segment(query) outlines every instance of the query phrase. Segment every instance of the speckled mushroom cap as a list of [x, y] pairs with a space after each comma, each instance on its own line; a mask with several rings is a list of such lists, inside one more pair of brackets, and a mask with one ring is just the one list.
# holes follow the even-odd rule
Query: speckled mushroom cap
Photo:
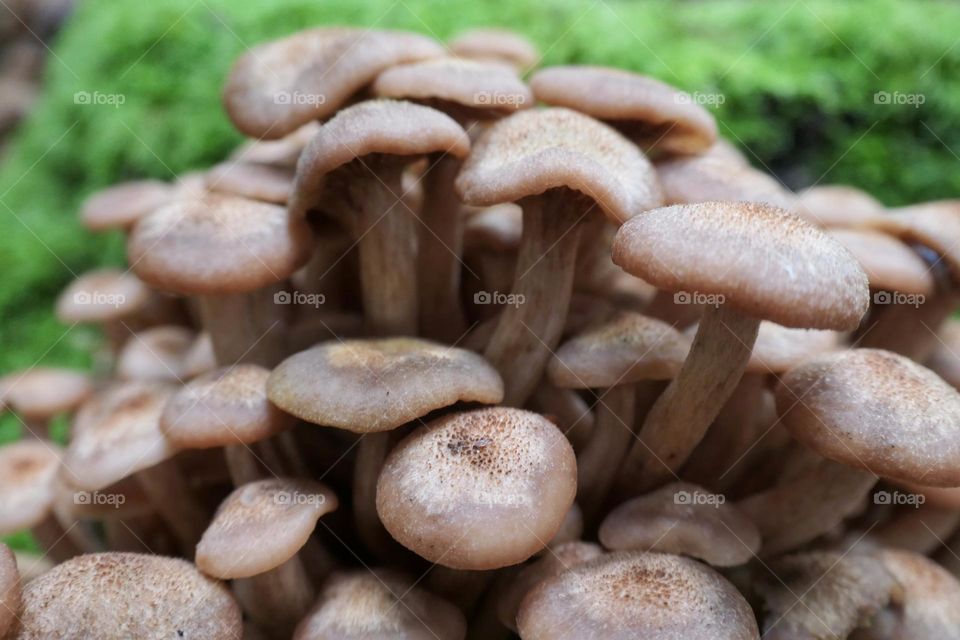
[[542, 582], [523, 599], [518, 617], [519, 634], [523, 640], [621, 640], [655, 637], [659, 640], [691, 640], [695, 638], [733, 640], [757, 640], [759, 635], [753, 613], [748, 604], [732, 584], [707, 566], [688, 558], [660, 553], [619, 552], [582, 564]]
[[502, 400], [503, 384], [497, 371], [480, 356], [472, 352], [414, 338], [333, 340], [291, 356], [275, 368], [268, 381], [267, 390], [270, 400], [284, 411], [312, 423], [363, 433], [387, 431], [441, 408], [460, 402], [479, 402], [494, 405]]
[[929, 486], [960, 486], [960, 396], [956, 390], [927, 369], [902, 356], [882, 350], [856, 349], [812, 359], [786, 374], [777, 393], [777, 406], [783, 422], [794, 438], [828, 458], [878, 475]]
[[28, 439], [3, 446], [0, 450], [0, 535], [7, 535], [36, 526], [48, 516], [55, 496], [55, 480], [61, 465], [62, 452], [58, 446], [50, 442]]
[[312, 120], [323, 119], [334, 113], [385, 69], [393, 65], [444, 55], [444, 49], [435, 41], [417, 34], [376, 30], [329, 27], [308, 30], [254, 47], [236, 61], [229, 75], [223, 97], [228, 115], [238, 129], [251, 137], [272, 139], [281, 137]]
[[779, 374], [795, 367], [812, 357], [840, 349], [842, 344], [842, 334], [828, 330], [787, 328], [769, 321], [762, 321], [757, 336], [746, 371], [750, 373]]
[[248, 162], [227, 161], [213, 167], [205, 174], [205, 183], [209, 190], [238, 196], [258, 201], [286, 205], [293, 185], [295, 172], [292, 166], [277, 166]]
[[513, 203], [505, 203], [483, 208], [469, 217], [464, 226], [464, 246], [467, 251], [474, 250], [488, 250], [500, 253], [515, 251], [519, 248], [522, 237], [522, 208]]
[[960, 626], [960, 585], [956, 578], [939, 565], [923, 555], [906, 551], [892, 550], [882, 550], [879, 556], [885, 567], [898, 583], [898, 588], [894, 589], [891, 610], [894, 615], [891, 624], [890, 635], [885, 637], [909, 639], [933, 638], [954, 639]]
[[907, 244], [921, 245], [930, 249], [939, 254], [950, 271], [955, 282], [960, 280], [960, 200], [945, 200], [924, 203], [891, 210], [885, 215], [875, 217], [862, 224], [897, 237]]
[[56, 638], [96, 638], [100, 640], [127, 640], [131, 638], [215, 638], [219, 640], [240, 640], [242, 631], [241, 610], [227, 589], [219, 582], [202, 575], [192, 564], [180, 559], [144, 554], [109, 552], [77, 556], [61, 564], [27, 584], [23, 591], [23, 608], [18, 638], [29, 640]]
[[549, 108], [523, 111], [493, 123], [477, 140], [455, 183], [458, 194], [467, 205], [486, 206], [515, 201], [556, 188], [564, 188], [580, 192], [593, 199], [608, 218], [618, 224], [662, 203], [662, 195], [653, 167], [638, 148], [613, 129], [589, 117], [565, 108]]
[[173, 325], [166, 325], [146, 329], [131, 336], [118, 355], [116, 365], [116, 374], [118, 378], [126, 380], [150, 380], [178, 382], [183, 378], [183, 366], [186, 355], [193, 343], [194, 333], [185, 327]]
[[534, 45], [527, 39], [511, 31], [497, 29], [483, 28], [466, 31], [458, 35], [449, 41], [447, 45], [451, 52], [458, 56], [479, 60], [490, 61], [498, 61], [509, 64], [521, 71], [531, 68], [540, 60], [540, 54]]
[[268, 400], [266, 388], [270, 371], [255, 364], [240, 364], [235, 366], [219, 369], [196, 378], [177, 391], [167, 403], [161, 416], [161, 428], [169, 441], [177, 448], [190, 449], [218, 447], [232, 444], [257, 442], [291, 428], [295, 421], [293, 417], [277, 408]]
[[394, 638], [406, 640], [462, 640], [466, 634], [466, 622], [459, 609], [445, 600], [418, 587], [409, 579], [393, 571], [381, 569], [334, 574], [325, 583], [317, 602], [296, 629], [293, 640], [374, 640], [380, 638]]
[[304, 479], [280, 478], [255, 481], [237, 488], [224, 500], [197, 546], [196, 561], [199, 568], [209, 575], [224, 579], [245, 578], [263, 573], [279, 566], [294, 556], [310, 537], [320, 517], [337, 509], [339, 500], [326, 485]]
[[446, 114], [426, 106], [395, 100], [369, 100], [344, 109], [322, 127], [303, 152], [298, 163], [296, 178], [289, 208], [296, 217], [303, 217], [314, 206], [323, 206], [328, 174], [351, 161], [374, 154], [379, 154], [409, 157], [411, 162], [425, 154], [440, 152], [457, 157], [464, 157], [470, 151], [470, 140], [460, 125]]
[[4, 544], [0, 543], [0, 637], [5, 637], [13, 625], [20, 610], [22, 600], [21, 587], [21, 578], [13, 552]]
[[772, 177], [748, 165], [715, 155], [703, 155], [676, 158], [656, 164], [657, 174], [663, 189], [665, 202], [669, 204], [688, 204], [713, 201], [734, 201], [767, 203], [793, 211], [796, 197]]
[[59, 320], [64, 323], [85, 322], [102, 322], [125, 317], [135, 313], [146, 305], [151, 295], [149, 288], [132, 273], [110, 268], [105, 268], [85, 273], [74, 280], [58, 297], [56, 305], [56, 313]]
[[377, 485], [377, 511], [385, 527], [397, 541], [429, 561], [457, 569], [493, 569], [522, 562], [546, 545], [558, 530], [572, 504], [576, 490], [576, 460], [571, 446], [553, 423], [537, 414], [511, 408], [491, 408], [444, 416], [415, 431], [396, 446], [386, 460]]
[[185, 294], [219, 294], [251, 291], [286, 278], [306, 262], [312, 245], [311, 232], [304, 220], [291, 217], [285, 208], [228, 195], [208, 193], [200, 197], [175, 202], [143, 218], [134, 228], [127, 245], [128, 259], [139, 277], [155, 288]]
[[759, 551], [761, 542], [760, 534], [755, 525], [733, 505], [726, 502], [724, 496], [713, 494], [699, 486], [684, 482], [674, 482], [650, 493], [631, 499], [612, 510], [603, 521], [599, 530], [599, 539], [606, 548], [617, 550], [657, 551], [691, 556], [718, 567], [737, 566], [749, 561]]
[[797, 213], [812, 223], [824, 227], [852, 227], [871, 220], [885, 212], [884, 205], [871, 195], [855, 187], [844, 185], [820, 185], [808, 189], [798, 194]]
[[722, 296], [722, 303], [745, 314], [774, 321], [787, 327], [850, 330], [856, 328], [869, 305], [869, 291], [866, 276], [852, 255], [820, 230], [779, 208], [755, 203], [711, 202], [663, 207], [634, 218], [620, 228], [613, 243], [613, 261], [627, 271], [661, 289]]
[[68, 482], [80, 489], [95, 492], [140, 470], [148, 468], [173, 456], [176, 451], [160, 430], [159, 419], [164, 406], [172, 393], [172, 388], [162, 383], [134, 381], [120, 384], [104, 392], [94, 405], [82, 429], [76, 429], [65, 455], [63, 471]]
[[647, 380], [671, 379], [678, 372], [689, 351], [690, 339], [665, 322], [636, 313], [623, 311], [618, 313], [610, 320], [589, 328], [562, 344], [551, 358], [547, 367], [547, 377], [553, 385], [566, 388], [604, 388]]
[[117, 228], [127, 229], [133, 226], [140, 218], [158, 208], [169, 203], [175, 196], [175, 188], [171, 185], [157, 180], [143, 180], [122, 183], [98, 192], [89, 197], [81, 207], [81, 220], [85, 227], [94, 231], [99, 231]]
[[930, 267], [912, 250], [902, 242], [884, 233], [867, 229], [856, 229], [837, 228], [828, 230], [827, 234], [849, 250], [858, 261], [866, 273], [872, 289], [891, 291], [908, 294], [932, 295], [935, 283]]
[[82, 372], [67, 369], [44, 367], [36, 367], [22, 371], [9, 374], [2, 379], [5, 404], [26, 420], [45, 420], [64, 412], [73, 410], [89, 397], [93, 390], [93, 385], [88, 375]]
[[573, 109], [608, 123], [642, 146], [653, 147], [671, 153], [699, 153], [710, 147], [717, 138], [717, 128], [713, 116], [687, 93], [653, 78], [614, 68], [570, 65], [541, 69], [531, 76], [530, 84], [537, 99], [548, 104]]
[[889, 602], [895, 582], [882, 563], [870, 555], [853, 553], [844, 554], [828, 551], [812, 551], [781, 557], [769, 568], [778, 577], [763, 580], [759, 592], [765, 603], [764, 640], [797, 640], [801, 638], [846, 638], [856, 628], [872, 617]]

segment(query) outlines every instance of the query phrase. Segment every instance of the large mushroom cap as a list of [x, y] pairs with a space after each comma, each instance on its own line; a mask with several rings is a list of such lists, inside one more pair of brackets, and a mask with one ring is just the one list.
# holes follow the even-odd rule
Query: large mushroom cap
[[589, 66], [558, 66], [539, 70], [530, 79], [531, 86], [537, 99], [548, 104], [570, 108], [607, 122], [643, 146], [653, 146], [666, 152], [681, 153], [699, 153], [710, 147], [717, 138], [717, 128], [713, 116], [693, 100], [692, 96], [658, 80], [619, 69]]
[[56, 305], [56, 313], [59, 320], [64, 323], [85, 322], [102, 322], [130, 316], [145, 306], [151, 297], [150, 289], [134, 274], [116, 269], [106, 268], [85, 273], [74, 280], [59, 296]]
[[82, 372], [66, 369], [43, 367], [35, 367], [30, 369], [9, 374], [2, 379], [3, 393], [5, 404], [26, 420], [46, 420], [59, 414], [73, 410], [89, 397], [93, 390], [93, 386], [89, 376]]
[[460, 402], [499, 403], [503, 395], [503, 385], [499, 375], [481, 356], [468, 351], [413, 338], [342, 340], [325, 343], [290, 357], [275, 368], [267, 384], [269, 399], [283, 410], [311, 423], [363, 433], [390, 430], [435, 410]]
[[515, 201], [556, 188], [564, 188], [580, 192], [593, 199], [601, 210], [614, 222], [620, 223], [661, 203], [662, 197], [653, 167], [639, 149], [611, 128], [585, 115], [563, 108], [551, 108], [524, 111], [505, 118], [490, 126], [477, 140], [456, 181], [457, 192], [467, 205], [486, 206]]
[[10, 548], [0, 542], [0, 637], [5, 637], [18, 616], [22, 601], [21, 586], [21, 577], [17, 565], [16, 558]]
[[950, 271], [955, 282], [960, 282], [960, 200], [944, 200], [923, 203], [892, 210], [885, 215], [877, 216], [862, 224], [897, 237], [908, 244], [922, 245], [936, 252]]
[[47, 640], [51, 638], [96, 638], [100, 640], [128, 640], [132, 638], [215, 638], [219, 640], [240, 640], [242, 632], [241, 611], [223, 584], [202, 575], [192, 564], [180, 559], [140, 554], [111, 552], [78, 556], [61, 564], [27, 584], [23, 591], [23, 609], [17, 638], [24, 640]]
[[127, 229], [133, 226], [140, 218], [158, 208], [169, 203], [175, 196], [175, 189], [172, 185], [154, 180], [142, 180], [119, 184], [94, 194], [85, 201], [81, 209], [81, 220], [88, 229], [98, 231], [116, 228]]
[[237, 488], [225, 499], [197, 546], [196, 561], [199, 568], [209, 575], [224, 579], [244, 578], [263, 573], [279, 566], [294, 556], [307, 541], [320, 517], [335, 510], [338, 506], [337, 498], [326, 486], [309, 480], [280, 478], [256, 481]]
[[522, 562], [548, 543], [560, 527], [576, 493], [576, 463], [574, 453], [562, 433], [546, 418], [526, 411], [504, 408], [492, 408], [445, 416], [422, 427], [402, 441], [387, 458], [377, 485], [377, 510], [385, 527], [397, 541], [432, 562], [459, 569], [492, 569]]
[[58, 446], [52, 443], [29, 439], [6, 445], [0, 449], [0, 535], [6, 535], [31, 528], [41, 523], [49, 514], [55, 495], [55, 481], [61, 465], [61, 452]]
[[865, 274], [849, 252], [818, 229], [779, 208], [755, 203], [710, 202], [691, 205], [678, 205], [660, 208], [634, 218], [620, 228], [613, 244], [613, 261], [629, 272], [661, 289], [717, 296], [718, 301], [748, 315], [773, 321], [788, 327], [846, 330], [856, 328], [869, 305], [869, 290]]
[[652, 379], [670, 379], [678, 372], [689, 350], [690, 342], [684, 335], [665, 322], [633, 312], [620, 312], [611, 320], [593, 326], [561, 345], [548, 364], [547, 375], [553, 385], [569, 388], [604, 388]]
[[374, 640], [380, 638], [394, 638], [406, 640], [462, 640], [466, 634], [466, 623], [460, 610], [448, 602], [418, 587], [410, 580], [392, 571], [376, 570], [334, 574], [328, 579], [316, 604], [300, 624], [294, 635], [294, 640]]
[[486, 61], [498, 61], [512, 65], [519, 71], [523, 71], [537, 64], [541, 56], [535, 46], [527, 39], [511, 31], [487, 28], [466, 31], [456, 36], [447, 43], [451, 52], [462, 57]]
[[902, 356], [881, 350], [856, 349], [814, 358], [786, 374], [777, 393], [777, 405], [783, 422], [794, 437], [827, 458], [882, 476], [929, 486], [960, 486], [960, 394], [932, 372]]
[[861, 265], [867, 275], [871, 289], [890, 291], [908, 294], [932, 295], [935, 282], [930, 268], [917, 253], [900, 241], [884, 233], [867, 229], [828, 229], [828, 234], [851, 252]]
[[759, 635], [753, 613], [748, 604], [733, 585], [707, 566], [683, 557], [656, 553], [622, 552], [609, 555], [574, 567], [541, 583], [523, 599], [518, 617], [518, 629], [523, 640], [621, 640], [641, 638], [664, 640], [757, 640]]
[[237, 60], [230, 73], [224, 92], [224, 101], [228, 115], [239, 130], [252, 137], [273, 139], [282, 137], [312, 120], [325, 118], [338, 110], [353, 96], [376, 78], [379, 73], [390, 66], [443, 55], [445, 51], [438, 43], [424, 36], [410, 33], [332, 27], [308, 30], [255, 47]]
[[128, 258], [138, 276], [156, 288], [186, 294], [217, 294], [250, 291], [287, 278], [308, 259], [312, 241], [310, 229], [304, 220], [291, 217], [283, 207], [228, 195], [209, 193], [199, 197], [177, 201], [158, 210], [142, 219], [135, 227], [128, 242]]
[[797, 204], [797, 213], [812, 223], [824, 227], [852, 227], [869, 221], [884, 213], [885, 209], [882, 203], [869, 194], [855, 187], [844, 185], [822, 185], [807, 189], [799, 194]]

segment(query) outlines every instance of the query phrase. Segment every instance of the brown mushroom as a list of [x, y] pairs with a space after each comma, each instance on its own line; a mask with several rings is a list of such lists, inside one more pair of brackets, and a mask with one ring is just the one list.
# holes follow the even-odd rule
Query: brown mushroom
[[283, 205], [287, 204], [294, 180], [295, 173], [293, 167], [282, 167], [250, 162], [240, 162], [230, 161], [214, 166], [205, 174], [206, 186], [210, 191], [230, 194], [253, 200]]
[[2, 380], [4, 404], [18, 416], [24, 429], [24, 435], [38, 439], [47, 439], [51, 419], [59, 415], [68, 414], [76, 409], [93, 393], [93, 385], [88, 375], [82, 372], [66, 369], [47, 367], [34, 367], [23, 371], [7, 374]]
[[183, 370], [185, 357], [194, 340], [194, 333], [185, 327], [177, 326], [158, 326], [133, 334], [118, 355], [116, 365], [116, 374], [119, 379], [125, 380], [164, 381], [173, 383], [182, 381], [184, 374]]
[[512, 66], [519, 72], [523, 72], [535, 66], [540, 61], [540, 55], [534, 44], [522, 36], [508, 30], [488, 28], [479, 28], [461, 32], [446, 44], [453, 54], [466, 58], [484, 61], [501, 62]]
[[795, 207], [796, 197], [774, 178], [736, 159], [708, 154], [696, 156], [684, 156], [660, 162], [656, 166], [657, 174], [663, 189], [665, 203], [670, 204], [691, 204], [714, 201], [730, 201], [764, 203], [792, 211]]
[[170, 184], [154, 180], [142, 180], [122, 183], [96, 193], [89, 197], [82, 205], [80, 216], [85, 227], [93, 231], [103, 231], [114, 229], [129, 230], [142, 217], [171, 202], [175, 196], [175, 189]]
[[831, 228], [854, 227], [886, 213], [883, 204], [863, 190], [847, 185], [819, 185], [805, 190], [798, 195], [797, 214], [818, 226]]

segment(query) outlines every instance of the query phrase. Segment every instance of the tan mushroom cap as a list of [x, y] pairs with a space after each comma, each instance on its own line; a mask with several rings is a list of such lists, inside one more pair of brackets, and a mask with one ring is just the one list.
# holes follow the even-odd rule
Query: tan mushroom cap
[[663, 189], [665, 202], [669, 204], [690, 204], [713, 201], [734, 201], [768, 203], [792, 211], [795, 206], [796, 197], [771, 176], [738, 161], [715, 155], [685, 156], [656, 164], [657, 173]]
[[909, 244], [916, 244], [928, 247], [940, 255], [955, 281], [960, 281], [960, 200], [943, 200], [918, 204], [891, 210], [885, 215], [877, 216], [862, 224], [894, 236]]
[[917, 253], [900, 241], [884, 233], [866, 229], [853, 229], [837, 228], [828, 230], [827, 234], [851, 252], [861, 265], [868, 277], [871, 288], [908, 294], [933, 295], [935, 283], [930, 268]]
[[794, 438], [828, 458], [882, 476], [923, 485], [948, 487], [960, 485], [960, 396], [957, 391], [927, 369], [902, 356], [881, 350], [857, 349], [812, 359], [784, 376], [777, 392], [777, 405], [783, 422]]
[[217, 366], [216, 358], [213, 348], [212, 338], [208, 332], [201, 332], [195, 336], [194, 341], [188, 351], [184, 354], [183, 363], [183, 376], [187, 379], [191, 379], [205, 373], [213, 371]]
[[0, 637], [5, 637], [17, 618], [22, 603], [21, 578], [13, 552], [4, 544], [0, 542]]
[[3, 392], [6, 405], [26, 420], [45, 420], [62, 413], [72, 411], [93, 393], [93, 385], [88, 375], [82, 372], [66, 369], [46, 367], [35, 367], [22, 371], [9, 374], [3, 378]]
[[878, 554], [885, 567], [899, 584], [893, 594], [891, 610], [894, 615], [890, 623], [892, 627], [888, 637], [900, 639], [956, 639], [960, 625], [960, 584], [954, 576], [925, 556], [907, 551], [883, 550]]
[[547, 377], [553, 385], [566, 388], [603, 388], [649, 380], [671, 379], [678, 372], [689, 351], [690, 340], [667, 323], [633, 312], [619, 312], [610, 320], [591, 327], [562, 344], [551, 358], [547, 367]]
[[142, 554], [109, 552], [78, 556], [61, 564], [27, 584], [23, 591], [23, 610], [18, 638], [29, 640], [56, 638], [96, 638], [100, 640], [128, 640], [132, 638], [216, 638], [220, 640], [240, 640], [242, 632], [242, 612], [227, 589], [220, 583], [201, 574], [192, 564], [180, 559]]
[[298, 163], [296, 178], [289, 208], [294, 216], [302, 217], [318, 203], [322, 206], [328, 182], [327, 177], [334, 170], [355, 160], [374, 154], [409, 157], [411, 163], [423, 154], [444, 153], [463, 158], [470, 150], [470, 140], [460, 125], [446, 114], [429, 107], [408, 102], [381, 99], [365, 101], [342, 110], [322, 127], [303, 152]]
[[102, 322], [130, 316], [146, 306], [151, 296], [150, 289], [132, 273], [110, 268], [89, 271], [75, 279], [58, 297], [56, 305], [56, 313], [59, 320], [64, 323], [85, 322]]
[[275, 568], [293, 557], [308, 540], [320, 517], [337, 509], [339, 500], [326, 485], [303, 479], [280, 478], [255, 481], [237, 488], [224, 500], [197, 546], [196, 561], [199, 568], [209, 575], [224, 579], [244, 578], [260, 574]]
[[184, 360], [194, 340], [194, 333], [189, 328], [173, 325], [168, 325], [150, 328], [132, 335], [119, 353], [116, 364], [116, 376], [124, 380], [149, 380], [178, 382], [183, 379]]
[[6, 535], [31, 528], [41, 523], [49, 515], [55, 495], [55, 480], [61, 465], [62, 450], [54, 443], [28, 439], [0, 447], [0, 535]]
[[488, 28], [467, 30], [449, 41], [447, 45], [451, 52], [458, 56], [479, 60], [504, 62], [513, 66], [520, 71], [528, 69], [536, 65], [540, 59], [540, 55], [534, 44], [527, 39], [514, 32], [505, 30]]
[[587, 116], [565, 108], [550, 108], [522, 111], [494, 123], [477, 140], [455, 183], [458, 194], [467, 205], [486, 206], [515, 201], [556, 188], [564, 188], [580, 192], [593, 199], [606, 216], [615, 223], [621, 223], [661, 203], [662, 195], [653, 167], [639, 149], [613, 129]]
[[462, 640], [466, 635], [466, 621], [459, 609], [445, 600], [418, 587], [409, 579], [391, 570], [375, 569], [374, 570], [335, 574], [327, 580], [317, 602], [296, 629], [293, 640], [373, 640], [383, 638], [394, 638], [406, 640]]
[[778, 578], [763, 580], [763, 588], [758, 590], [765, 601], [764, 640], [797, 640], [801, 638], [846, 638], [856, 627], [869, 625], [869, 620], [888, 603], [895, 583], [880, 561], [870, 555], [853, 553], [844, 554], [827, 551], [812, 551], [786, 556], [779, 559], [770, 568]]
[[661, 289], [723, 296], [721, 303], [750, 316], [771, 320], [787, 327], [850, 330], [856, 328], [869, 305], [869, 291], [866, 276], [852, 255], [820, 230], [779, 208], [755, 203], [711, 202], [691, 205], [678, 205], [660, 208], [634, 218], [620, 228], [613, 243], [613, 261], [627, 271]]
[[436, 42], [426, 37], [410, 33], [334, 27], [312, 29], [254, 47], [236, 61], [230, 73], [224, 92], [224, 103], [230, 119], [240, 131], [254, 138], [280, 138], [312, 120], [323, 119], [334, 113], [385, 69], [394, 65], [444, 55], [444, 49]]
[[643, 146], [652, 146], [667, 152], [678, 153], [699, 153], [709, 148], [717, 140], [717, 127], [713, 116], [687, 93], [653, 78], [614, 68], [569, 65], [546, 68], [538, 71], [529, 80], [537, 99], [548, 104], [573, 109], [608, 123]]
[[469, 217], [464, 226], [464, 246], [467, 251], [474, 250], [488, 250], [500, 253], [504, 253], [518, 250], [522, 237], [522, 208], [513, 203], [505, 203], [483, 208]]
[[885, 206], [871, 195], [860, 189], [846, 185], [820, 185], [805, 190], [798, 194], [797, 213], [812, 223], [824, 227], [853, 227], [869, 221], [885, 212]]
[[291, 167], [295, 167], [298, 159], [303, 149], [316, 134], [321, 126], [318, 121], [310, 121], [284, 137], [276, 140], [256, 139], [250, 139], [239, 147], [231, 154], [230, 159], [238, 162], [264, 164]]
[[142, 180], [122, 183], [98, 192], [89, 197], [81, 207], [81, 220], [86, 228], [96, 231], [118, 228], [127, 229], [131, 227], [142, 217], [171, 202], [175, 195], [175, 188], [171, 185], [157, 180]]
[[755, 525], [733, 505], [726, 502], [724, 496], [711, 493], [699, 486], [684, 482], [674, 482], [648, 494], [631, 499], [612, 510], [603, 521], [599, 530], [599, 539], [605, 547], [616, 550], [657, 551], [691, 556], [718, 567], [738, 566], [747, 562], [759, 551], [761, 542], [760, 534]]
[[746, 372], [765, 374], [771, 373], [778, 374], [785, 372], [797, 366], [809, 358], [840, 349], [842, 345], [842, 333], [828, 330], [787, 328], [769, 321], [763, 321], [760, 325], [757, 338], [747, 365]]
[[228, 195], [210, 193], [194, 199], [181, 200], [160, 209], [141, 220], [133, 230], [127, 246], [129, 260], [138, 276], [156, 288], [184, 294], [218, 294], [250, 291], [287, 278], [307, 261], [312, 244], [311, 233], [305, 221], [291, 217], [283, 207]]
[[141, 470], [151, 467], [173, 456], [177, 452], [160, 430], [159, 419], [164, 406], [172, 393], [172, 387], [154, 382], [133, 381], [120, 384], [104, 392], [91, 407], [90, 415], [85, 419], [83, 428], [76, 429], [65, 454], [63, 471], [68, 482], [80, 489], [91, 491], [99, 490]]
[[267, 389], [270, 400], [283, 410], [311, 423], [339, 428], [359, 433], [387, 431], [441, 408], [461, 402], [499, 403], [503, 398], [503, 385], [499, 375], [487, 361], [475, 353], [415, 338], [333, 340], [291, 356], [275, 368], [268, 381]]
[[491, 569], [521, 563], [546, 545], [560, 528], [576, 494], [576, 460], [571, 446], [554, 424], [540, 415], [511, 408], [491, 408], [444, 416], [415, 431], [394, 448], [386, 460], [377, 485], [377, 511], [385, 527], [397, 541], [429, 561], [457, 569]]
[[214, 166], [206, 173], [205, 180], [207, 188], [212, 191], [238, 196], [253, 200], [284, 205], [288, 202], [293, 185], [295, 173], [293, 167], [285, 166], [277, 166], [248, 162], [229, 161]]
[[504, 115], [532, 106], [534, 101], [532, 92], [511, 67], [498, 63], [484, 62], [461, 58], [436, 58], [393, 67], [383, 72], [372, 85], [372, 92], [378, 97], [413, 100], [425, 103], [446, 112], [473, 119], [487, 119]]
[[241, 443], [253, 443], [275, 435], [292, 427], [295, 421], [293, 417], [279, 410], [267, 399], [267, 381], [271, 371], [254, 364], [241, 364], [219, 369], [196, 378], [177, 391], [166, 404], [160, 420], [161, 428], [169, 441], [177, 448], [194, 449], [217, 447]]
[[707, 566], [687, 558], [659, 553], [619, 552], [582, 564], [542, 582], [523, 599], [518, 617], [519, 634], [525, 640], [623, 640], [641, 638], [664, 640], [720, 639], [727, 640], [757, 640], [759, 635], [753, 613], [748, 604], [732, 584]]

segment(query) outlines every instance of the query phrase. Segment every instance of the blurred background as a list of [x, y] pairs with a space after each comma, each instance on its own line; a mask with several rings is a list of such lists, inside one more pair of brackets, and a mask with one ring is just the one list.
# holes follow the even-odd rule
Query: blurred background
[[[619, 66], [649, 74], [695, 94], [707, 95], [723, 135], [744, 151], [750, 160], [796, 190], [813, 184], [848, 183], [868, 190], [890, 206], [960, 194], [960, 127], [955, 126], [960, 107], [960, 3], [886, 0], [707, 1], [519, 0], [272, 0], [259, 2], [228, 0], [1, 0], [0, 5], [0, 351], [0, 374], [41, 363], [86, 367], [98, 338], [91, 328], [60, 326], [51, 313], [55, 296], [76, 275], [98, 264], [123, 264], [122, 237], [88, 234], [77, 223], [78, 205], [89, 193], [116, 182], [141, 177], [171, 178], [222, 159], [243, 139], [230, 125], [220, 105], [220, 90], [231, 62], [253, 44], [311, 26], [336, 23], [416, 30], [443, 40], [471, 26], [502, 26], [522, 32], [541, 47], [544, 65], [572, 62]], [[15, 418], [0, 420], [0, 439], [14, 437], [19, 429]]]

